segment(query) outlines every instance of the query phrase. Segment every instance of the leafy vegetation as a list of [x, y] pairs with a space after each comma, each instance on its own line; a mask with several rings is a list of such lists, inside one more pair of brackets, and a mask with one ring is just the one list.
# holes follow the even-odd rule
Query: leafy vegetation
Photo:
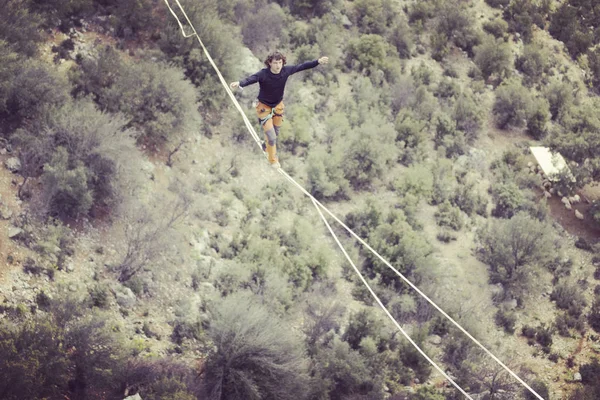
[[[402, 398], [439, 400], [458, 396], [451, 389], [430, 385], [431, 366], [411, 344], [405, 343], [375, 306], [371, 296], [320, 229], [312, 207], [269, 172], [247, 167], [255, 156], [207, 58], [193, 37], [183, 38], [180, 27], [161, 2], [154, 0], [0, 0], [0, 157], [15, 173], [9, 179], [19, 200], [12, 198], [8, 183], [3, 189], [0, 217], [12, 224], [6, 264], [21, 276], [0, 300], [0, 388], [0, 398], [121, 398], [137, 393], [145, 399], [373, 399]], [[541, 364], [559, 361], [556, 332], [566, 341], [578, 336], [592, 343], [600, 329], [600, 301], [586, 280], [579, 280], [589, 263], [564, 258], [563, 247], [570, 247], [540, 192], [571, 194], [600, 177], [600, 123], [597, 115], [600, 72], [597, 7], [588, 1], [488, 0], [484, 3], [426, 0], [399, 6], [391, 0], [243, 1], [180, 1], [225, 79], [236, 80], [258, 68], [268, 52], [278, 49], [287, 54], [289, 65], [328, 55], [330, 63], [290, 78], [286, 92], [286, 120], [278, 139], [278, 150], [286, 171], [340, 216], [397, 270], [439, 301], [469, 329], [504, 330], [493, 350], [505, 355], [511, 368], [527, 376], [523, 355], [512, 361], [503, 336], [522, 334]], [[349, 236], [341, 239], [385, 306], [427, 353], [437, 354], [462, 387], [483, 398], [531, 396], [466, 340], [373, 254], [351, 243]], [[551, 190], [527, 165], [527, 147], [535, 141], [560, 151], [576, 167], [577, 183], [561, 181]], [[583, 384], [571, 395], [578, 399], [597, 398], [597, 361], [578, 359]], [[534, 324], [527, 307], [545, 285], [557, 310]], [[460, 297], [459, 279], [468, 288], [480, 287], [477, 307]], [[545, 399], [559, 385], [525, 377]], [[234, 93], [243, 109], [250, 111], [255, 86]], [[576, 209], [589, 209], [584, 218], [600, 221], [598, 203], [573, 205]], [[566, 44], [569, 54], [541, 31], [545, 29]], [[597, 252], [592, 241], [582, 237], [576, 244]]]

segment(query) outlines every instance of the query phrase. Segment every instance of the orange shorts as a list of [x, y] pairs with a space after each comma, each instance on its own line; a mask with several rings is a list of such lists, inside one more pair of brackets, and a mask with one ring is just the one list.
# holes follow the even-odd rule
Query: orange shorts
[[[274, 112], [271, 118], [270, 118], [262, 125], [265, 132], [273, 128], [273, 126], [279, 127], [283, 124], [284, 104], [282, 100], [278, 105], [274, 107]], [[267, 105], [259, 101], [256, 107], [257, 115], [260, 121], [267, 117], [272, 113], [273, 107]]]

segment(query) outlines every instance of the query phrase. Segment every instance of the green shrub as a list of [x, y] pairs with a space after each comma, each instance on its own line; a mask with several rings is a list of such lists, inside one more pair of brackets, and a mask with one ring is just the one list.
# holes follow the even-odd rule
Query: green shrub
[[368, 367], [367, 359], [356, 350], [352, 350], [347, 343], [334, 336], [329, 342], [317, 355], [313, 373], [315, 377], [312, 382], [310, 390], [311, 398], [329, 398], [333, 400], [341, 400], [353, 396], [360, 396], [371, 399], [382, 399], [384, 393], [382, 380], [377, 370]]
[[528, 116], [526, 125], [528, 134], [539, 140], [543, 139], [546, 135], [548, 130], [548, 123], [550, 118], [549, 103], [545, 98], [537, 98], [532, 101], [530, 112]]
[[391, 1], [389, 0], [356, 0], [353, 5], [352, 21], [358, 26], [361, 33], [372, 34], [377, 34], [381, 35], [385, 33], [394, 20], [397, 13]]
[[598, 20], [594, 11], [594, 2], [582, 2], [574, 0], [569, 0], [562, 3], [551, 16], [549, 30], [552, 36], [565, 44], [571, 55], [575, 60], [580, 54], [584, 54], [594, 42], [594, 34], [593, 27], [596, 27]]
[[53, 107], [59, 107], [66, 103], [68, 96], [68, 84], [61, 74], [55, 69], [47, 65], [41, 61], [30, 59], [21, 66], [16, 74], [11, 80], [9, 95], [6, 101], [6, 109], [13, 116], [22, 120], [25, 119], [34, 120], [41, 117], [45, 112]]
[[435, 133], [434, 142], [437, 147], [445, 147], [445, 155], [449, 158], [460, 155], [465, 153], [467, 145], [464, 132], [457, 129], [456, 125], [456, 121], [446, 114], [439, 114], [437, 117], [437, 121], [435, 127]]
[[299, 2], [291, 0], [278, 0], [278, 3], [289, 8], [291, 13], [306, 18], [322, 16], [332, 10], [337, 8], [339, 4], [339, 0], [315, 0], [308, 2]]
[[0, 0], [0, 7], [3, 11], [0, 20], [0, 40], [5, 40], [9, 45], [12, 50], [27, 56], [32, 56], [36, 54], [38, 44], [44, 40], [41, 29], [42, 21], [41, 16], [36, 13], [30, 11], [29, 5], [30, 1], [12, 0]]
[[503, 17], [509, 24], [510, 30], [521, 35], [524, 41], [529, 42], [533, 35], [533, 26], [536, 25], [543, 30], [546, 19], [550, 11], [551, 3], [548, 1], [533, 2], [528, 0], [512, 0], [504, 10]]
[[535, 328], [526, 325], [522, 327], [521, 334], [525, 337], [531, 339], [535, 337], [536, 332]]
[[320, 147], [312, 151], [309, 155], [307, 161], [308, 188], [312, 195], [319, 199], [325, 198], [338, 199], [342, 199], [347, 198], [350, 189], [348, 181], [344, 177], [344, 173], [339, 167], [343, 162], [343, 153], [334, 148], [329, 154], [324, 148]]
[[525, 83], [530, 86], [541, 81], [543, 74], [547, 73], [550, 66], [551, 53], [547, 49], [537, 44], [529, 44], [525, 46], [524, 45], [523, 54], [516, 59], [515, 64], [516, 68], [526, 76]]
[[473, 143], [478, 137], [484, 122], [484, 110], [475, 96], [471, 91], [466, 91], [457, 96], [452, 112], [452, 117], [456, 122], [457, 128], [463, 132], [468, 143]]
[[81, 59], [78, 63], [78, 67], [70, 69], [70, 78], [74, 87], [72, 92], [75, 97], [80, 97], [91, 96], [94, 101], [99, 102], [104, 91], [114, 85], [116, 80], [127, 67], [121, 58], [120, 53], [111, 46], [107, 45], [99, 48], [97, 57]]
[[587, 55], [588, 55], [589, 67], [591, 71], [592, 75], [589, 79], [596, 93], [600, 93], [600, 47], [596, 46], [594, 49], [589, 51]]
[[440, 205], [434, 215], [439, 226], [447, 226], [451, 228], [456, 231], [461, 230], [464, 224], [463, 218], [460, 209], [456, 207], [452, 206], [450, 202], [446, 200]]
[[527, 120], [531, 113], [533, 99], [529, 90], [524, 87], [517, 81], [510, 81], [500, 86], [496, 91], [496, 97], [493, 108], [493, 112], [496, 118], [496, 122], [499, 128], [504, 129], [511, 127], [522, 127], [527, 124]]
[[105, 393], [110, 396], [115, 395], [119, 392], [120, 384], [117, 379], [124, 370], [123, 350], [118, 343], [118, 338], [114, 332], [110, 332], [106, 324], [106, 316], [95, 315], [83, 317], [79, 302], [67, 301], [63, 303], [52, 303], [47, 314], [27, 322], [18, 327], [14, 327], [4, 324], [0, 327], [0, 372], [4, 377], [11, 376], [10, 381], [4, 379], [0, 383], [0, 391], [4, 399], [13, 400], [29, 398], [87, 398], [94, 393]]
[[485, 31], [493, 36], [498, 39], [503, 38], [507, 32], [508, 28], [508, 23], [504, 19], [500, 18], [495, 18], [495, 19], [484, 22], [482, 26]]
[[577, 286], [561, 283], [554, 288], [550, 296], [551, 300], [556, 302], [557, 307], [568, 311], [570, 315], [576, 317], [580, 316], [583, 311], [583, 309], [586, 305], [585, 299], [582, 294], [580, 289]]
[[374, 179], [381, 176], [384, 171], [387, 164], [393, 160], [396, 155], [394, 143], [395, 132], [393, 126], [383, 121], [366, 121], [358, 130], [356, 138], [349, 144], [346, 152], [344, 176], [357, 191], [366, 188], [371, 187]]
[[498, 310], [495, 315], [495, 324], [503, 328], [506, 333], [513, 334], [515, 331], [516, 316], [514, 312]]
[[510, 1], [511, 0], [485, 0], [486, 3], [492, 7], [499, 8], [503, 8], [509, 5]]
[[574, 101], [573, 88], [569, 83], [565, 82], [553, 81], [544, 89], [544, 96], [548, 101], [552, 120], [561, 120], [569, 111], [572, 106]]
[[413, 112], [405, 109], [398, 113], [395, 123], [396, 137], [397, 144], [401, 151], [400, 156], [400, 161], [405, 164], [409, 165], [422, 160], [425, 156], [425, 149], [428, 139], [428, 134], [426, 128], [426, 123], [417, 119]]
[[[93, 205], [96, 211], [104, 213], [109, 212], [117, 205], [124, 194], [125, 186], [134, 187], [138, 174], [132, 169], [139, 161], [139, 153], [130, 137], [131, 131], [124, 129], [126, 122], [121, 116], [111, 116], [98, 112], [90, 102], [77, 102], [55, 110], [47, 117], [44, 124], [37, 124], [16, 132], [13, 139], [26, 156], [22, 161], [24, 176], [37, 177], [43, 165], [48, 165], [48, 169], [44, 169], [42, 175], [42, 190], [39, 195], [42, 207], [41, 211], [62, 216], [71, 216], [87, 213]], [[60, 147], [56, 153], [48, 150]]]
[[364, 34], [350, 40], [346, 48], [346, 66], [351, 69], [360, 69], [373, 72], [379, 70], [386, 71], [389, 67], [387, 58], [389, 53], [396, 52], [386, 41], [385, 38], [377, 34]]
[[502, 40], [495, 39], [491, 38], [484, 39], [482, 43], [474, 48], [475, 55], [474, 60], [475, 63], [482, 73], [484, 78], [487, 79], [493, 76], [500, 80], [507, 78], [511, 74], [512, 60], [512, 56], [509, 44], [506, 43]]
[[373, 317], [372, 313], [367, 309], [363, 309], [351, 315], [349, 319], [348, 325], [342, 339], [348, 343], [352, 349], [357, 350], [359, 349], [362, 340], [368, 337], [373, 337], [375, 340], [381, 327], [381, 322]]
[[[271, 3], [272, 4], [258, 6], [254, 11], [247, 14], [243, 19], [241, 31], [244, 40], [244, 44], [252, 50], [254, 54], [266, 53], [270, 48], [277, 48], [281, 40], [283, 30], [286, 24], [285, 13], [279, 5]], [[267, 20], [271, 22], [268, 25], [263, 22]]]
[[[547, 384], [540, 379], [534, 381], [531, 385], [532, 389], [544, 399], [550, 399], [549, 389]], [[523, 391], [523, 395], [525, 400], [535, 400], [538, 398], [530, 391], [525, 388]]]
[[593, 329], [597, 332], [600, 333], [600, 296], [596, 296], [596, 298], [593, 303], [589, 313], [588, 316], [588, 322], [590, 326]]
[[443, 35], [453, 42], [458, 47], [472, 55], [473, 49], [480, 41], [479, 33], [475, 26], [474, 20], [471, 16], [471, 12], [466, 7], [461, 4], [446, 2], [441, 2], [441, 6], [437, 10], [440, 16], [436, 26], [436, 30], [439, 34]]
[[207, 355], [205, 373], [205, 381], [208, 399], [235, 398], [261, 398], [294, 399], [303, 398], [305, 392], [307, 375], [303, 361], [301, 340], [282, 322], [278, 320], [263, 307], [248, 297], [230, 296], [222, 301], [216, 310], [208, 332], [216, 348]]
[[69, 168], [68, 161], [69, 156], [65, 148], [59, 146], [49, 163], [44, 165], [44, 172], [40, 178], [44, 187], [43, 200], [47, 214], [61, 218], [76, 217], [87, 214], [92, 206], [93, 200], [93, 194], [88, 186], [88, 182], [91, 178], [90, 174], [86, 167], [80, 162]]
[[114, 85], [103, 90], [98, 103], [105, 109], [112, 112], [121, 112], [131, 118], [130, 124], [142, 134], [144, 139], [160, 144], [178, 137], [187, 137], [198, 131], [199, 117], [196, 104], [196, 93], [193, 87], [185, 80], [179, 69], [155, 62], [138, 62], [121, 71], [115, 80]]
[[393, 19], [393, 24], [387, 36], [390, 43], [397, 50], [398, 54], [401, 58], [410, 58], [412, 50], [414, 46], [414, 35], [404, 14], [402, 13]]
[[509, 220], [499, 220], [494, 222], [478, 232], [478, 240], [480, 244], [480, 256], [485, 263], [489, 265], [491, 270], [490, 278], [493, 283], [501, 282], [509, 293], [512, 287], [519, 291], [516, 296], [520, 295], [526, 283], [527, 273], [527, 266], [535, 265], [543, 266], [550, 261], [555, 247], [553, 234], [549, 226], [523, 213], [519, 213]]
[[101, 308], [105, 309], [109, 307], [110, 303], [110, 298], [111, 296], [109, 288], [105, 286], [98, 285], [88, 290], [91, 298], [91, 302], [92, 306]]

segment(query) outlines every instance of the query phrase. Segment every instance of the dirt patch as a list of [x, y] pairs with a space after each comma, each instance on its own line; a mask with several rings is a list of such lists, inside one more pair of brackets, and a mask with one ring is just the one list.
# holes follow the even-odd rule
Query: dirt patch
[[[572, 205], [572, 210], [567, 209], [558, 196], [553, 196], [546, 201], [549, 207], [550, 215], [570, 234], [584, 239], [589, 242], [594, 243], [600, 242], [600, 227], [596, 222], [592, 220], [588, 213], [592, 205], [585, 201]], [[584, 217], [582, 221], [575, 216], [575, 210], [579, 211]], [[590, 198], [583, 193], [585, 192], [580, 192], [581, 198]], [[543, 194], [540, 189], [536, 192], [543, 199]]]

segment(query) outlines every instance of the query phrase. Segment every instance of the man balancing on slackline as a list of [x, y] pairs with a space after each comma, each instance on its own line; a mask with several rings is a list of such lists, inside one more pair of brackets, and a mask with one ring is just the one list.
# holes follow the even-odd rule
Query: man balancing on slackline
[[233, 89], [240, 87], [244, 87], [259, 82], [258, 104], [256, 110], [260, 123], [264, 130], [266, 143], [262, 148], [268, 153], [268, 160], [271, 165], [276, 168], [280, 168], [276, 148], [276, 140], [283, 121], [284, 106], [283, 99], [285, 85], [290, 75], [308, 69], [313, 68], [320, 64], [327, 64], [329, 60], [328, 57], [322, 57], [317, 60], [291, 66], [286, 66], [286, 58], [281, 52], [274, 52], [268, 56], [264, 63], [267, 67], [240, 81], [233, 82], [229, 85]]

